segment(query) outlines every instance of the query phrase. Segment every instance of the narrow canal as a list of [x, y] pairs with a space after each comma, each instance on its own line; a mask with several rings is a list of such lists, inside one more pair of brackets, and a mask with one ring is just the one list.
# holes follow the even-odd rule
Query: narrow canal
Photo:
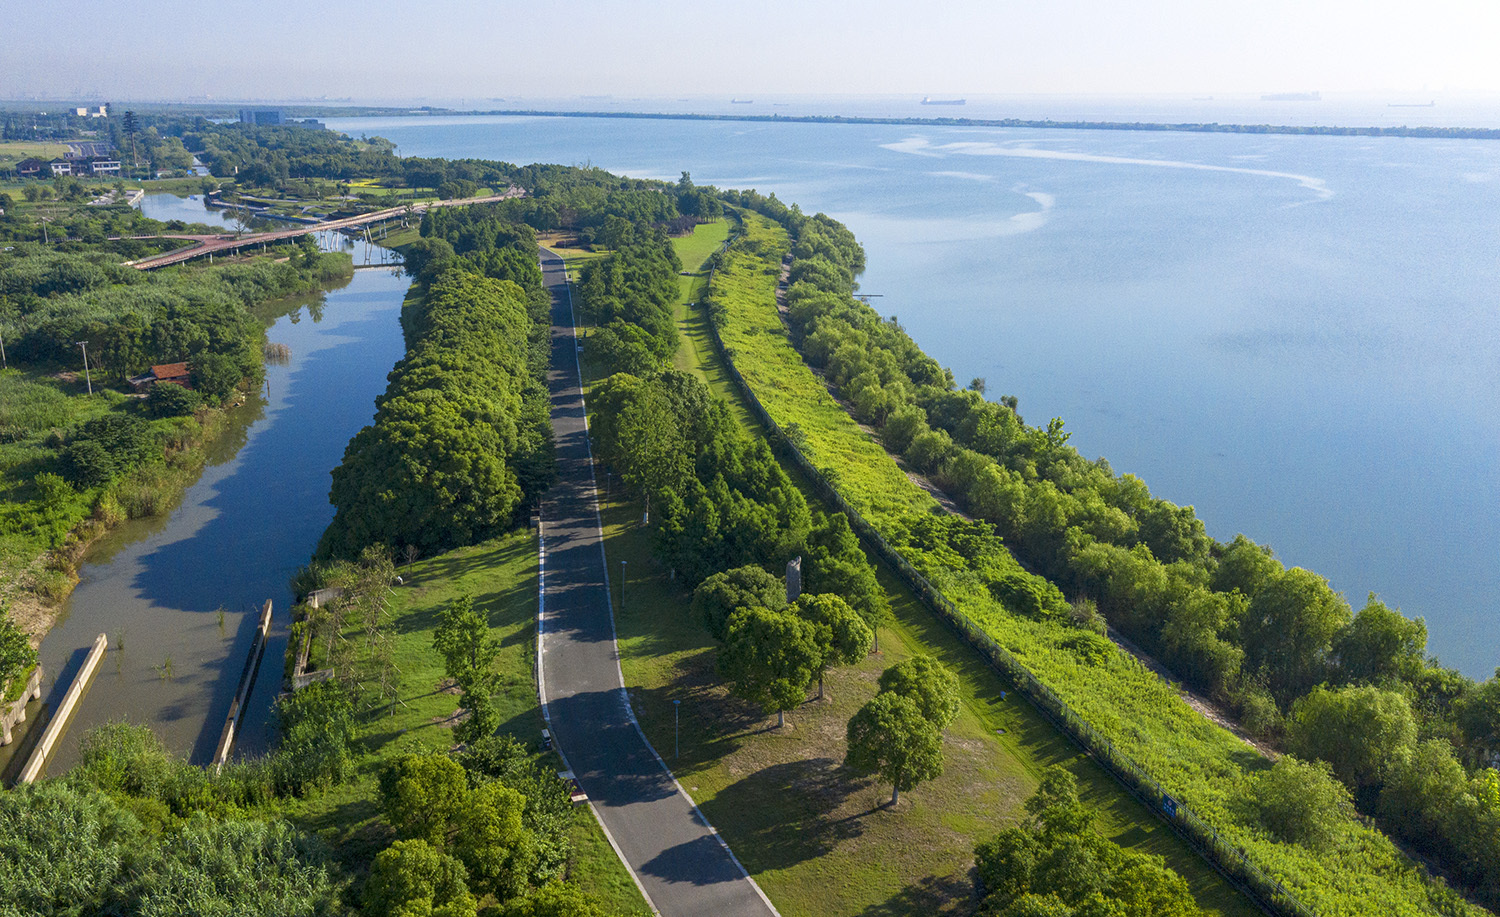
[[[169, 515], [125, 524], [95, 545], [86, 556], [79, 583], [40, 650], [48, 675], [43, 702], [57, 702], [96, 634], [108, 634], [110, 651], [47, 769], [59, 775], [77, 761], [80, 738], [92, 727], [119, 720], [150, 725], [173, 752], [201, 764], [213, 755], [264, 601], [274, 602], [272, 635], [235, 753], [243, 757], [268, 748], [271, 703], [280, 689], [290, 603], [289, 577], [307, 560], [333, 513], [328, 501], [330, 476], [350, 438], [373, 417], [373, 400], [385, 387], [386, 375], [404, 352], [398, 313], [409, 282], [396, 268], [360, 269], [346, 286], [264, 307], [268, 341], [289, 347], [289, 362], [266, 367], [266, 384], [234, 412], [232, 429], [216, 443], [208, 468]], [[144, 211], [157, 218], [219, 223], [200, 203], [155, 194], [144, 201]], [[383, 259], [355, 249], [356, 266]], [[339, 236], [321, 239], [325, 247], [349, 244]]]

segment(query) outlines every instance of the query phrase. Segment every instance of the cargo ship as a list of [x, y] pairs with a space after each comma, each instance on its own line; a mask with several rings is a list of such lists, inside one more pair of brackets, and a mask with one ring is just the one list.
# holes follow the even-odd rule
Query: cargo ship
[[926, 105], [965, 105], [967, 100], [963, 98], [949, 99], [940, 99], [929, 97], [924, 97], [919, 104]]

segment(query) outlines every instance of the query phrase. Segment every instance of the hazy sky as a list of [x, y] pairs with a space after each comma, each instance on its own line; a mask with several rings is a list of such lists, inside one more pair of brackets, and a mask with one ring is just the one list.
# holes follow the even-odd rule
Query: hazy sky
[[94, 95], [110, 99], [189, 97], [517, 98], [595, 94], [672, 96], [764, 93], [1100, 94], [1397, 91], [1500, 91], [1500, 3], [1493, 0], [943, 0], [936, 2], [801, 0], [744, 2], [589, 0], [569, 3], [270, 0], [218, 3], [81, 0], [56, 9], [4, 14], [6, 37], [0, 63], [0, 97]]

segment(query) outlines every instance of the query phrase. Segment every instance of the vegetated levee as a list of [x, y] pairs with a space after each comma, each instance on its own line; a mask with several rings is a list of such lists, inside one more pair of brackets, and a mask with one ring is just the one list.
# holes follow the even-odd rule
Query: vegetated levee
[[[788, 336], [769, 297], [744, 277], [765, 275], [791, 243], [738, 244], [721, 258], [709, 304], [727, 350], [775, 425], [882, 542], [932, 587], [934, 605], [951, 605], [972, 626], [1059, 700], [1102, 744], [1100, 754], [1118, 757], [1192, 811], [1227, 870], [1242, 858], [1273, 881], [1263, 894], [1324, 913], [1459, 913], [1476, 910], [1401, 854], [1388, 840], [1350, 818], [1351, 797], [1487, 903], [1495, 901], [1500, 794], [1492, 762], [1500, 741], [1495, 725], [1500, 681], [1478, 686], [1422, 658], [1425, 631], [1374, 601], [1357, 616], [1315, 574], [1282, 568], [1266, 551], [1242, 538], [1227, 546], [1210, 541], [1190, 510], [1151, 499], [1140, 481], [1076, 456], [1058, 420], [1039, 430], [1022, 424], [1012, 401], [990, 404], [976, 391], [964, 392], [899, 329], [850, 296], [863, 256], [849, 231], [826, 217], [806, 217], [758, 194], [735, 199], [781, 221], [797, 235], [787, 307]], [[1099, 607], [1124, 631], [1166, 658], [1194, 683], [1238, 706], [1249, 725], [1320, 765], [1305, 765], [1289, 755], [1275, 766], [1186, 707], [1172, 689], [1103, 638]], [[950, 490], [982, 523], [943, 514], [847, 416], [792, 349], [792, 340], [844, 395], [857, 417], [880, 428], [886, 445]], [[1055, 582], [1025, 573], [999, 535]]]
[[[684, 327], [694, 344], [668, 362], [645, 351], [622, 352], [616, 338], [586, 324], [585, 367], [595, 381], [589, 401], [598, 455], [623, 482], [604, 509], [609, 560], [629, 560], [631, 602], [617, 608], [622, 663], [642, 727], [661, 748], [673, 747], [674, 771], [784, 913], [849, 913], [874, 907], [894, 913], [964, 912], [972, 896], [973, 845], [1014, 821], [1026, 786], [1052, 762], [1064, 762], [1084, 780], [1090, 801], [1108, 811], [1107, 828], [1129, 851], [1098, 838], [1099, 861], [1078, 873], [1125, 914], [1196, 913], [1187, 890], [1155, 854], [1181, 869], [1204, 905], [1244, 914], [1253, 908], [1159, 824], [1139, 824], [1141, 810], [1020, 697], [1003, 700], [1003, 683], [920, 609], [908, 589], [874, 573], [844, 515], [798, 483], [799, 473], [747, 458], [740, 443], [765, 444], [762, 428], [731, 384], [718, 389], [726, 404], [717, 406], [696, 374], [729, 382], [698, 317], [702, 310], [689, 308]], [[659, 240], [634, 240], [587, 270], [608, 277], [647, 277]], [[615, 312], [611, 286], [588, 274], [578, 297], [587, 324]], [[789, 603], [781, 576], [788, 551], [800, 554], [802, 598]], [[1126, 872], [1157, 891], [1151, 904], [1133, 898]], [[657, 294], [635, 302], [634, 310], [667, 309]], [[754, 245], [767, 221], [751, 215], [748, 237]], [[1057, 907], [1077, 905], [1073, 889], [1057, 889]], [[1007, 907], [1007, 892], [994, 887], [987, 907]], [[668, 699], [682, 699], [681, 759], [675, 709]], [[619, 372], [622, 357], [638, 361], [636, 373]], [[881, 631], [880, 652], [867, 656], [875, 629]], [[672, 456], [665, 474], [653, 476], [663, 455]], [[1016, 874], [1008, 888], [1024, 890], [1027, 880]], [[642, 502], [651, 505], [650, 523], [642, 524]], [[674, 239], [679, 253], [697, 247]]]

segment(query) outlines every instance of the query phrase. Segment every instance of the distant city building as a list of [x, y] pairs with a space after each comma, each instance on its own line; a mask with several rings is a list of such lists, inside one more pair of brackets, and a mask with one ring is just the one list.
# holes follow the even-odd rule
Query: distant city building
[[49, 165], [53, 176], [72, 175], [72, 163], [66, 160], [58, 159], [50, 162]]
[[98, 118], [107, 117], [107, 105], [101, 105], [93, 108], [87, 107], [78, 107], [74, 109], [77, 117], [87, 117]]
[[16, 171], [20, 177], [37, 177], [48, 164], [44, 161], [34, 158], [28, 158], [19, 162], [16, 167]]
[[278, 126], [286, 123], [282, 110], [278, 109], [239, 109], [239, 123], [260, 126]]
[[120, 172], [121, 164], [118, 160], [97, 159], [90, 162], [89, 166], [92, 173], [96, 175], [103, 174], [117, 174]]

